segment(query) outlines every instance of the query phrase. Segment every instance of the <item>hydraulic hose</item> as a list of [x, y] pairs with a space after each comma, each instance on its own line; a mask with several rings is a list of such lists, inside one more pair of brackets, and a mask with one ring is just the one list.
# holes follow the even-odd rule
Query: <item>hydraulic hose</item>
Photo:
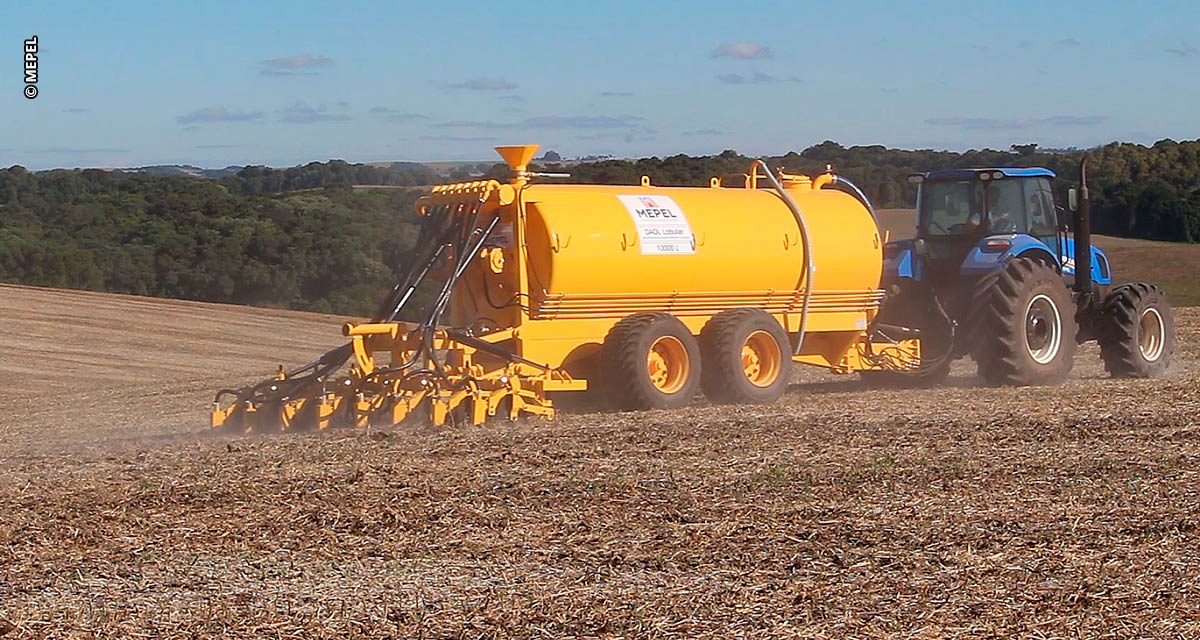
[[856, 197], [868, 210], [878, 227], [878, 217], [872, 205], [862, 190], [849, 180], [839, 175], [834, 175], [832, 184], [836, 186], [841, 186], [852, 195]]
[[447, 335], [456, 341], [492, 355], [504, 358], [510, 362], [516, 362], [528, 365], [547, 371], [553, 369], [549, 365], [530, 360], [486, 341], [469, 335], [461, 331], [455, 330], [448, 330]]
[[[477, 209], [468, 224], [464, 224], [462, 229], [450, 228], [443, 235], [443, 241], [458, 230], [458, 245], [459, 251], [455, 257], [454, 267], [424, 319], [417, 326], [422, 332], [420, 345], [406, 361], [397, 366], [391, 367], [379, 373], [394, 373], [404, 371], [412, 367], [424, 357], [433, 362], [435, 370], [422, 369], [417, 371], [429, 371], [433, 375], [445, 378], [441, 363], [433, 356], [434, 332], [449, 300], [454, 286], [466, 270], [472, 258], [476, 255], [499, 222], [499, 215], [495, 215], [490, 221], [486, 228], [466, 229], [474, 226], [478, 219]], [[373, 371], [360, 380], [356, 390], [361, 389], [363, 384], [374, 377]], [[422, 272], [421, 277], [409, 289], [414, 288], [430, 269], [426, 268]], [[407, 375], [415, 375], [416, 371]], [[437, 254], [441, 253], [440, 247]]]
[[802, 302], [800, 324], [799, 324], [797, 341], [793, 350], [793, 355], [798, 355], [802, 347], [806, 332], [808, 315], [813, 289], [813, 275], [815, 270], [807, 226], [802, 212], [773, 173], [765, 161], [756, 160], [751, 170], [756, 172], [758, 165], [763, 168], [767, 179], [796, 219], [799, 228], [804, 256], [804, 262], [801, 280], [805, 285], [805, 290]]

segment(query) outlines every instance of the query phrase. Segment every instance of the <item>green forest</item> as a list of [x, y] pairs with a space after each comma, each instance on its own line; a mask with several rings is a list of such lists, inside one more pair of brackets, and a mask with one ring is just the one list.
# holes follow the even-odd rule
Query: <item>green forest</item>
[[[251, 166], [219, 179], [91, 169], [30, 172], [18, 166], [0, 170], [0, 281], [14, 283], [363, 315], [369, 315], [405, 264], [419, 225], [412, 205], [427, 185], [447, 180], [421, 164], [361, 165], [336, 160], [285, 169]], [[1180, 242], [1200, 242], [1200, 140], [1180, 143], [1167, 140], [1149, 147], [1119, 142], [1089, 151], [1095, 228], [1099, 233]], [[767, 160], [791, 172], [820, 173], [828, 164], [863, 188], [878, 208], [913, 207], [916, 189], [906, 181], [909, 174], [938, 168], [978, 166], [1044, 166], [1058, 173], [1060, 190], [1075, 184], [1081, 150], [1045, 151], [1032, 144], [1013, 146], [1010, 150], [957, 152], [889, 149], [881, 146], [844, 147], [829, 141]], [[677, 156], [534, 166], [537, 170], [570, 172], [572, 183], [636, 184], [646, 174], [658, 185], [707, 185], [709, 177], [742, 174], [752, 160], [731, 150], [712, 156]], [[495, 165], [488, 175], [504, 177], [504, 165]], [[356, 189], [352, 185], [385, 185], [392, 188]]]
[[[1093, 202], [1093, 230], [1103, 234], [1178, 242], [1200, 242], [1200, 140], [1179, 143], [1167, 139], [1149, 147], [1124, 142], [1089, 150], [1089, 184]], [[1036, 144], [1015, 145], [1008, 151], [987, 150], [962, 152], [890, 149], [882, 146], [844, 147], [828, 140], [799, 152], [768, 158], [770, 165], [793, 173], [817, 174], [829, 165], [860, 187], [877, 208], [910, 208], [915, 205], [916, 187], [906, 179], [914, 173], [943, 168], [1017, 166], [1041, 166], [1056, 172], [1060, 201], [1065, 204], [1065, 190], [1078, 184], [1078, 167], [1083, 150], [1039, 150]], [[542, 171], [571, 171], [573, 182], [636, 184], [641, 175], [650, 175], [655, 184], [667, 186], [706, 185], [711, 176], [746, 173], [751, 159], [730, 150], [716, 156], [647, 158], [634, 161], [612, 160], [581, 164], [566, 168], [551, 164], [543, 166]]]

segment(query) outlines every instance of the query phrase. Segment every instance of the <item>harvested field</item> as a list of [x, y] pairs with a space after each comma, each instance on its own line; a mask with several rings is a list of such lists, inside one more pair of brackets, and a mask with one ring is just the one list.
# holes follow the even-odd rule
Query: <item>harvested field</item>
[[1200, 629], [1200, 309], [1179, 309], [1176, 366], [1162, 381], [1116, 381], [1104, 377], [1094, 346], [1082, 348], [1072, 380], [1058, 388], [1016, 390], [979, 388], [963, 362], [946, 389], [868, 392], [853, 379], [806, 373], [779, 404], [761, 407], [698, 406], [675, 412], [575, 414], [547, 422], [498, 423], [482, 427], [260, 436], [208, 434], [205, 414], [213, 389], [268, 374], [278, 362], [298, 363], [339, 342], [339, 320], [328, 316], [0, 285], [0, 366], [9, 384], [0, 412], [0, 637], [869, 637], [1198, 637]]

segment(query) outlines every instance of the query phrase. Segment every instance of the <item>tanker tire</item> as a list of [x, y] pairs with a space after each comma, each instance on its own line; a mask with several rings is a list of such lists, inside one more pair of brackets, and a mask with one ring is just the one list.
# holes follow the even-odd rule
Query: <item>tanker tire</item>
[[1070, 293], [1058, 272], [1046, 263], [1026, 258], [1014, 258], [1005, 265], [988, 289], [988, 293], [979, 297], [980, 306], [975, 316], [973, 356], [977, 363], [980, 377], [989, 385], [1026, 386], [1055, 385], [1063, 383], [1071, 371], [1076, 347], [1076, 309]]
[[1172, 309], [1164, 293], [1156, 286], [1142, 283], [1120, 285], [1111, 291], [1102, 304], [1098, 341], [1105, 368], [1114, 378], [1150, 378], [1162, 376], [1169, 368], [1174, 346], [1174, 323]]
[[[604, 340], [601, 356], [603, 384], [610, 406], [624, 410], [669, 409], [682, 407], [691, 402], [699, 388], [701, 373], [701, 358], [698, 344], [684, 324], [672, 315], [665, 313], [645, 313], [626, 317], [614, 325]], [[666, 337], [675, 338], [686, 351], [688, 370], [681, 387], [675, 392], [665, 393], [654, 385], [648, 372], [647, 361], [651, 347], [660, 339]]]
[[[763, 404], [775, 402], [784, 394], [790, 381], [792, 360], [788, 335], [777, 320], [760, 309], [739, 308], [721, 312], [709, 320], [700, 334], [700, 351], [703, 364], [701, 386], [707, 399], [716, 403], [745, 404]], [[756, 384], [748, 375], [743, 359], [743, 351], [752, 335], [757, 345], [770, 347], [765, 339], [768, 335], [778, 350], [774, 374], [764, 385]], [[763, 362], [756, 362], [755, 367], [763, 367]]]

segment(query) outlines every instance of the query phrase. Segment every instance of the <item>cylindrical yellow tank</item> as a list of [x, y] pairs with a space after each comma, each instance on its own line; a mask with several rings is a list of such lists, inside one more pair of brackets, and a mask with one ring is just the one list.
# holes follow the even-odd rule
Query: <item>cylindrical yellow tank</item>
[[[546, 313], [597, 312], [609, 301], [619, 310], [638, 300], [665, 302], [679, 313], [707, 313], [765, 296], [769, 303], [755, 305], [778, 311], [797, 310], [805, 261], [798, 222], [782, 199], [773, 190], [730, 188], [676, 188], [576, 185], [530, 185], [520, 192], [526, 216], [526, 242], [531, 298], [545, 300]], [[809, 180], [791, 181], [788, 192], [805, 217], [814, 265], [814, 310], [842, 295], [874, 293], [880, 284], [882, 258], [878, 228], [869, 211], [854, 197], [835, 189], [813, 189]]]

